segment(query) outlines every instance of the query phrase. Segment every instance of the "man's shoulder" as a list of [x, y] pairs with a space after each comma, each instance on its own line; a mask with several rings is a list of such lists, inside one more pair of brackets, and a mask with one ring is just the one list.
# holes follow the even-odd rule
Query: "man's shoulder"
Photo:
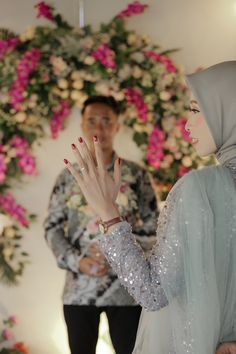
[[[58, 174], [56, 179], [57, 183], [67, 183], [72, 184], [70, 183], [75, 183], [75, 179], [74, 178], [70, 172], [67, 168], [63, 168], [59, 173], [60, 174]], [[77, 168], [77, 166], [78, 165], [74, 164], [74, 167]]]
[[129, 168], [130, 169], [132, 173], [145, 173], [146, 171], [144, 167], [140, 164], [136, 162], [125, 159], [122, 159], [122, 166], [126, 168]]

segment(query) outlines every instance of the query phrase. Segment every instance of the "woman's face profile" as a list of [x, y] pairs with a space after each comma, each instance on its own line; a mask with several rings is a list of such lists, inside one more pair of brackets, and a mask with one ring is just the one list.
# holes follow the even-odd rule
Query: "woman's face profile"
[[210, 130], [207, 123], [206, 119], [201, 111], [197, 101], [195, 97], [191, 93], [190, 102], [190, 108], [191, 114], [186, 123], [185, 128], [189, 133], [189, 135], [192, 140], [192, 144], [196, 150], [199, 156], [203, 157], [211, 154], [215, 153], [217, 148]]

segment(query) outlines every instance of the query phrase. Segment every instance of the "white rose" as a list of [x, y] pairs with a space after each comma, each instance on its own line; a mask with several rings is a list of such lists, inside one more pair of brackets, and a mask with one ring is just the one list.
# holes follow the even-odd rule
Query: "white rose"
[[94, 64], [95, 60], [92, 56], [88, 56], [84, 59], [84, 63], [87, 65], [91, 65]]
[[69, 96], [69, 91], [68, 90], [64, 90], [65, 91], [62, 91], [60, 96], [62, 97], [60, 98], [67, 99]]
[[76, 106], [80, 108], [82, 107], [80, 106], [82, 106], [84, 102], [88, 97], [85, 93], [81, 92], [79, 92], [79, 96], [76, 102]]
[[139, 63], [142, 63], [144, 61], [145, 57], [143, 53], [139, 52], [136, 52], [132, 54], [131, 57], [132, 59]]
[[182, 164], [186, 167], [188, 167], [192, 166], [192, 161], [190, 157], [189, 156], [185, 156], [182, 160]]
[[80, 92], [76, 90], [72, 90], [71, 92], [71, 96], [70, 94], [72, 100], [76, 101], [77, 100], [80, 98]]
[[118, 101], [120, 101], [124, 100], [125, 96], [123, 92], [121, 91], [119, 92], [113, 92], [113, 94], [114, 98]]
[[119, 70], [118, 75], [120, 79], [124, 80], [130, 77], [131, 73], [131, 69], [130, 65], [126, 64]]
[[164, 101], [168, 101], [171, 97], [171, 94], [167, 91], [164, 91], [160, 92], [160, 99]]
[[13, 254], [14, 250], [12, 247], [8, 247], [4, 248], [2, 252], [4, 256], [5, 259], [9, 259], [9, 257]]
[[133, 70], [132, 71], [132, 76], [137, 79], [141, 77], [142, 77], [143, 73], [143, 69], [142, 71], [138, 66], [134, 66]]
[[8, 238], [14, 238], [15, 236], [15, 230], [11, 227], [6, 227], [4, 231], [4, 236]]
[[82, 75], [82, 70], [81, 72], [79, 71], [75, 71], [71, 73], [71, 79], [73, 80], [77, 80], [81, 79]]
[[25, 41], [33, 39], [35, 35], [35, 27], [31, 26], [32, 27], [28, 27], [24, 33], [20, 35], [20, 39], [22, 42], [26, 42]]
[[14, 119], [15, 121], [21, 123], [25, 121], [27, 117], [27, 116], [25, 112], [19, 112], [15, 114]]
[[168, 117], [164, 117], [164, 119], [162, 121], [162, 126], [165, 132], [169, 132], [172, 131], [175, 126], [176, 120], [174, 116], [170, 116]]
[[16, 157], [17, 153], [16, 149], [14, 148], [10, 148], [12, 149], [9, 149], [7, 153], [8, 157], [12, 158]]
[[109, 93], [109, 88], [107, 83], [103, 82], [100, 82], [95, 85], [95, 90], [99, 93], [104, 95], [108, 95]]
[[0, 216], [0, 236], [2, 233], [4, 228], [8, 227], [8, 226], [12, 225], [12, 222], [10, 218], [4, 214], [1, 213]]
[[31, 99], [28, 103], [28, 107], [31, 108], [37, 107], [36, 106], [36, 102], [35, 101], [31, 101]]
[[94, 44], [94, 39], [93, 41], [92, 37], [87, 37], [81, 40], [81, 42], [82, 46], [88, 49], [91, 49], [92, 48]]
[[73, 87], [74, 88], [78, 90], [82, 89], [83, 87], [83, 81], [81, 80], [78, 80], [74, 81], [72, 85]]
[[119, 193], [117, 199], [116, 198], [116, 203], [120, 206], [127, 206], [128, 204], [128, 198], [126, 194], [124, 193]]
[[58, 80], [58, 87], [62, 89], [67, 89], [68, 87], [68, 81], [65, 79], [62, 79]]
[[128, 35], [127, 42], [131, 45], [135, 44], [136, 43], [138, 38], [137, 39], [137, 35], [134, 33], [132, 33]]
[[145, 73], [142, 78], [142, 86], [147, 87], [152, 87], [152, 79], [149, 73]]

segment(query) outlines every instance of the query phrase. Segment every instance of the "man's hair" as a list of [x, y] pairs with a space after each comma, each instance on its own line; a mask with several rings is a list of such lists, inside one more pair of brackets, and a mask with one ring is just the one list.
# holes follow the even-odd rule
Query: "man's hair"
[[84, 103], [81, 112], [83, 116], [84, 113], [86, 108], [90, 105], [98, 103], [104, 104], [108, 106], [112, 109], [115, 114], [119, 115], [121, 111], [117, 101], [115, 100], [113, 96], [105, 96], [95, 95], [87, 98]]

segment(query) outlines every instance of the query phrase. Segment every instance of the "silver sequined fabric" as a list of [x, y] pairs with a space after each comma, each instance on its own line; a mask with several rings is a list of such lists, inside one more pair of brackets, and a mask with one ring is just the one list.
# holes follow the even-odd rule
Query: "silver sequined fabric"
[[[101, 246], [109, 262], [117, 274], [122, 283], [138, 303], [147, 310], [154, 311], [159, 309], [167, 305], [167, 300], [160, 282], [162, 272], [168, 273], [170, 287], [175, 286], [177, 293], [181, 286], [181, 274], [178, 274], [180, 267], [177, 260], [176, 254], [181, 252], [177, 238], [175, 238], [176, 231], [175, 226], [171, 224], [172, 214], [175, 208], [180, 207], [182, 202], [180, 194], [179, 196], [182, 183], [181, 179], [170, 193], [166, 203], [159, 217], [157, 229], [157, 242], [148, 258], [145, 255], [141, 248], [137, 243], [132, 233], [132, 226], [126, 222], [119, 223], [109, 235], [103, 236], [100, 240]], [[224, 165], [230, 172], [236, 184], [236, 157]], [[165, 256], [174, 260], [168, 270], [168, 264], [165, 260]], [[162, 254], [159, 245], [162, 239], [166, 253]], [[204, 220], [205, 214], [204, 209], [198, 211]], [[183, 221], [187, 226], [188, 222], [188, 216], [187, 214]], [[191, 204], [188, 209], [191, 211]], [[175, 285], [178, 281], [178, 286]]]

